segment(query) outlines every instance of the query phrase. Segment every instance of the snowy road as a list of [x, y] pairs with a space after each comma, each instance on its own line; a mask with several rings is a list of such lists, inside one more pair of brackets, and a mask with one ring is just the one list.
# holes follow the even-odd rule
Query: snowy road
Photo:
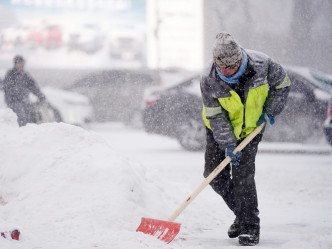
[[[332, 248], [332, 186], [331, 182], [332, 170], [332, 155], [328, 153], [322, 154], [316, 154], [258, 153], [256, 167], [256, 180], [258, 193], [261, 222], [261, 239], [259, 248]], [[94, 124], [92, 129], [103, 136], [115, 150], [147, 167], [153, 174], [157, 174], [169, 184], [164, 190], [165, 194], [172, 196], [171, 205], [175, 209], [166, 211], [170, 215], [202, 181], [203, 161], [203, 152], [187, 152], [182, 149], [175, 140], [155, 135], [147, 135], [144, 131], [127, 128], [119, 124]], [[177, 219], [182, 225], [179, 235], [172, 243], [179, 244], [185, 248], [192, 248], [198, 246], [209, 249], [238, 246], [236, 239], [228, 239], [227, 230], [234, 218], [223, 202], [208, 186]], [[149, 217], [152, 218], [165, 219], [168, 217]], [[174, 187], [178, 188], [178, 192], [172, 192]]]

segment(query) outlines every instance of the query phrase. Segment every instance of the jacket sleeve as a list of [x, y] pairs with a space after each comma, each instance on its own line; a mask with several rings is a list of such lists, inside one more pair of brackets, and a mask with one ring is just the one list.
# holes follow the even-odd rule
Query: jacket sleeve
[[45, 95], [43, 94], [35, 81], [27, 72], [25, 76], [26, 79], [24, 80], [27, 82], [27, 86], [30, 91], [35, 95], [37, 96], [40, 101], [45, 101], [46, 99]]
[[276, 116], [281, 113], [285, 106], [290, 89], [291, 83], [290, 79], [285, 71], [281, 66], [270, 59], [269, 63], [267, 80], [269, 85], [269, 93], [265, 103], [263, 112]]
[[3, 90], [5, 94], [5, 100], [6, 104], [9, 104], [7, 103], [12, 102], [13, 96], [12, 77], [12, 72], [11, 70], [7, 72], [3, 81]]
[[203, 102], [203, 106], [206, 116], [206, 117], [210, 124], [210, 127], [212, 131], [214, 139], [218, 143], [221, 150], [225, 150], [228, 146], [233, 145], [235, 146], [237, 142], [234, 132], [233, 128], [229, 119], [227, 111], [223, 109], [216, 95], [216, 91], [213, 87], [209, 82], [214, 81], [214, 79], [209, 77], [203, 77], [201, 81], [201, 90]]
[[4, 89], [8, 88], [11, 83], [12, 71], [8, 71], [6, 74], [2, 83], [3, 83], [3, 87]]

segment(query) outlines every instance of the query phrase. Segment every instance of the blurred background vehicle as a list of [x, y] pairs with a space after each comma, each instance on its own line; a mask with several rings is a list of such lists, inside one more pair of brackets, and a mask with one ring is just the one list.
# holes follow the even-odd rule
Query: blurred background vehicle
[[184, 149], [191, 150], [200, 150], [204, 148], [205, 136], [205, 126], [202, 119], [202, 105], [200, 89], [200, 76], [196, 76], [174, 86], [168, 87], [156, 87], [146, 89], [144, 96], [144, 102], [145, 106], [142, 115], [143, 127], [148, 132], [177, 138]]
[[[37, 123], [54, 122], [62, 122], [75, 125], [81, 126], [83, 127], [93, 120], [94, 116], [92, 106], [91, 106], [88, 98], [80, 94], [50, 87], [43, 87], [41, 90], [45, 95], [50, 105], [46, 105], [38, 102], [36, 97], [32, 95], [30, 98], [32, 103], [34, 104], [37, 116]], [[0, 108], [7, 108], [4, 99], [4, 94], [2, 89], [0, 87]]]
[[275, 129], [278, 131], [265, 136], [265, 141], [290, 142], [313, 143], [325, 142], [325, 139], [323, 125], [326, 115], [328, 102], [332, 95], [332, 76], [309, 68], [289, 66], [285, 68], [292, 82], [291, 91], [287, 100], [287, 104], [283, 112], [277, 117], [276, 126], [270, 129]]
[[324, 129], [326, 137], [329, 143], [332, 145], [332, 98], [329, 102], [328, 110], [327, 113], [327, 117], [324, 123]]
[[105, 36], [98, 25], [94, 24], [85, 24], [81, 26], [76, 26], [68, 35], [68, 48], [71, 50], [77, 50], [82, 51], [88, 53], [94, 53], [101, 49], [102, 48], [104, 44]]
[[107, 71], [94, 72], [80, 78], [71, 85], [65, 88], [68, 90], [80, 93], [89, 98], [93, 107], [95, 115], [95, 120], [98, 122], [111, 121], [117, 121], [129, 123], [135, 120], [135, 115], [140, 113], [140, 107], [144, 89], [155, 84], [156, 84], [156, 73], [152, 70], [105, 70]]
[[31, 48], [37, 48], [42, 47], [48, 49], [52, 49], [59, 48], [62, 44], [62, 32], [61, 28], [57, 25], [44, 25], [40, 26], [36, 26], [33, 30], [32, 28], [28, 34], [27, 33], [26, 41], [27, 45]]
[[118, 60], [143, 60], [144, 54], [145, 53], [144, 46], [144, 33], [133, 30], [114, 30], [109, 36], [109, 51], [111, 57]]
[[[323, 124], [326, 117], [328, 100], [332, 97], [332, 81], [331, 76], [308, 68], [298, 67], [287, 67], [286, 70], [292, 82], [292, 88], [284, 111], [277, 117], [276, 124], [272, 127], [268, 127], [264, 135], [263, 141], [278, 142], [318, 143], [325, 139]], [[189, 150], [200, 150], [204, 148], [205, 138], [205, 126], [201, 118], [202, 104], [200, 89], [200, 76], [198, 75], [174, 86], [168, 87], [157, 87], [145, 89], [144, 98], [144, 105], [142, 111], [142, 120], [144, 129], [148, 132], [169, 136], [178, 139], [183, 148]], [[268, 129], [274, 129], [270, 133]]]

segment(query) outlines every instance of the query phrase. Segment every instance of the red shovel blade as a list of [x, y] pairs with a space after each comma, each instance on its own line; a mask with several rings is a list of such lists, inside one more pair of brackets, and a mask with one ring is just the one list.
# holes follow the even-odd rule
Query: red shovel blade
[[179, 233], [181, 224], [173, 222], [160, 220], [146, 218], [142, 218], [140, 226], [137, 228], [136, 232], [142, 232], [145, 234], [149, 234], [156, 237], [159, 239], [168, 243], [170, 243], [176, 236]]

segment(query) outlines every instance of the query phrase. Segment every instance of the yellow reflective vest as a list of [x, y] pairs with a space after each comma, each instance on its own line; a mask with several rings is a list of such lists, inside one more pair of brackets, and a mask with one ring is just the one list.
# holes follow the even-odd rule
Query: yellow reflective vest
[[[268, 84], [263, 85], [249, 90], [245, 105], [241, 101], [240, 96], [234, 91], [230, 91], [231, 97], [219, 98], [218, 99], [222, 107], [222, 108], [228, 112], [229, 118], [233, 127], [236, 138], [239, 139], [243, 138], [247, 136], [257, 127], [256, 124], [263, 112], [263, 107], [266, 99], [268, 95]], [[211, 129], [209, 121], [206, 117], [206, 110], [207, 109], [203, 108], [203, 119], [207, 127]]]

